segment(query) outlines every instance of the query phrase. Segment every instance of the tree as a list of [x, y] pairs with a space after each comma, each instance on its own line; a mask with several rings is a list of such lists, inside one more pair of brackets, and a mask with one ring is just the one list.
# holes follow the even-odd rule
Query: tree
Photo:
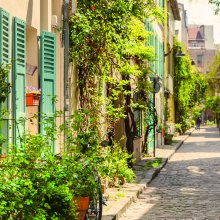
[[214, 4], [216, 5], [215, 14], [219, 14], [218, 13], [220, 10], [220, 1], [218, 0], [209, 0], [209, 3]]
[[208, 84], [208, 90], [206, 104], [206, 109], [208, 109], [210, 110], [214, 113], [217, 120], [217, 122], [219, 122], [220, 116], [220, 98], [218, 95], [220, 92], [220, 52], [218, 52], [215, 56], [213, 61], [214, 62], [210, 63], [209, 68], [210, 72], [206, 75], [206, 79]]
[[213, 94], [213, 92], [218, 92], [219, 94], [220, 90], [220, 52], [218, 52], [215, 56], [213, 62], [210, 63], [209, 68], [209, 72], [206, 77], [209, 84], [209, 87]]

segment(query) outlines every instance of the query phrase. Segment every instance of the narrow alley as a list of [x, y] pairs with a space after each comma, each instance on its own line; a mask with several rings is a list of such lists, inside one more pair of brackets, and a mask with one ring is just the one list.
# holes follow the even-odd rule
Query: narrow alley
[[164, 219], [168, 220], [175, 219], [194, 219], [198, 220], [203, 219], [220, 219], [220, 136], [219, 130], [215, 127], [203, 127], [199, 130], [195, 130], [190, 137], [186, 140], [182, 146], [172, 158], [158, 176], [151, 183], [135, 203], [130, 206], [126, 212], [119, 220], [143, 220]]

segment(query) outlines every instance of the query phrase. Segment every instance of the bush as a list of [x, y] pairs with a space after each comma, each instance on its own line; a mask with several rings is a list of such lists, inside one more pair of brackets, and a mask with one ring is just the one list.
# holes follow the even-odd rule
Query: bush
[[7, 158], [1, 161], [0, 192], [0, 215], [2, 219], [71, 219], [75, 219], [76, 215], [76, 208], [72, 202], [73, 194], [71, 189], [66, 182], [62, 182], [63, 174], [58, 172], [58, 161], [51, 153], [37, 158], [31, 158], [27, 151], [24, 152], [24, 148], [7, 156]]
[[109, 180], [109, 184], [112, 186], [119, 184], [123, 184], [125, 182], [123, 181], [131, 182], [135, 177], [135, 175], [132, 169], [128, 167], [128, 161], [132, 160], [133, 156], [128, 154], [126, 150], [121, 148], [122, 147], [117, 144], [113, 145], [115, 146], [109, 146], [102, 150], [102, 160], [99, 164], [98, 170], [102, 177], [106, 178]]
[[181, 135], [183, 131], [182, 130], [182, 125], [177, 123], [175, 125], [175, 132], [179, 132]]

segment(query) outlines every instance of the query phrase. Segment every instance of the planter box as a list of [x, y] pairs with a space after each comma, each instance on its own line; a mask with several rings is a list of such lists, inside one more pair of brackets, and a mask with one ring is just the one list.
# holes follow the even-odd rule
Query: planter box
[[40, 96], [40, 94], [31, 93], [27, 93], [26, 96], [26, 106], [39, 106]]
[[167, 145], [171, 145], [172, 144], [173, 134], [166, 134], [164, 138], [164, 144]]

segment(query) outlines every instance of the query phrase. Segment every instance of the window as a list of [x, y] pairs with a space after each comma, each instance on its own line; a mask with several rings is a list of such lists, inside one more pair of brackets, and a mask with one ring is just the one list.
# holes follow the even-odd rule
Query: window
[[202, 64], [203, 60], [203, 55], [199, 54], [198, 56], [197, 54], [197, 64]]
[[190, 45], [190, 47], [198, 47], [198, 43], [196, 42], [191, 42]]
[[[10, 38], [9, 29], [9, 15], [7, 12], [0, 8], [0, 63], [4, 63], [8, 64], [10, 62], [9, 59], [9, 53], [10, 49], [9, 44], [9, 36]], [[4, 138], [6, 138], [6, 142], [5, 142], [0, 150], [0, 154], [5, 154], [7, 153], [8, 139], [9, 135], [9, 131], [8, 114], [5, 114], [8, 112], [9, 106], [9, 99], [7, 98], [5, 102], [0, 104], [0, 118], [1, 116], [0, 125], [0, 135], [3, 135]]]
[[26, 125], [24, 118], [26, 117], [25, 94], [26, 78], [26, 23], [14, 16], [13, 21], [13, 109], [14, 123], [13, 127], [14, 131], [14, 143], [16, 144], [20, 144], [21, 138], [21, 137], [24, 133], [25, 135]]
[[[43, 31], [41, 32], [40, 51], [41, 58], [40, 61], [40, 76], [41, 98], [40, 113], [41, 111], [40, 120], [42, 122], [44, 122], [40, 124], [40, 130], [42, 134], [44, 134], [45, 124], [46, 120], [51, 118], [55, 112], [55, 106], [56, 84], [56, 36], [55, 34], [50, 32]], [[55, 146], [55, 142], [53, 141], [51, 150], [54, 151]]]

